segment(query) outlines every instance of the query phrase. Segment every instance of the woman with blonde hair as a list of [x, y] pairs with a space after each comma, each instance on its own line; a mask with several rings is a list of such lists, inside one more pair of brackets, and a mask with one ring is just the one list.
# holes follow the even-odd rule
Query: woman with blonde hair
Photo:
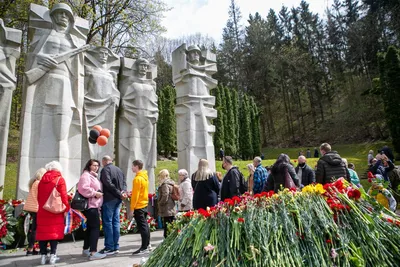
[[175, 201], [171, 198], [174, 188], [175, 182], [170, 178], [168, 169], [164, 169], [159, 172], [158, 179], [159, 179], [158, 196], [158, 212], [163, 221], [164, 231], [164, 238], [168, 237], [167, 236], [167, 230], [168, 224], [172, 223], [175, 218], [176, 212], [175, 205]]
[[37, 255], [39, 252], [32, 250], [36, 239], [36, 232], [37, 222], [36, 217], [38, 210], [38, 199], [37, 201], [38, 193], [38, 186], [40, 181], [46, 170], [45, 168], [41, 168], [36, 171], [34, 176], [30, 179], [29, 184], [29, 191], [27, 199], [24, 206], [24, 210], [30, 213], [32, 219], [32, 223], [30, 225], [28, 235], [28, 247], [26, 255]]
[[188, 172], [184, 169], [179, 169], [178, 173], [180, 184], [179, 183], [180, 198], [178, 203], [178, 207], [179, 211], [188, 211], [192, 209], [193, 209], [193, 203], [192, 205], [193, 199], [193, 190], [191, 184], [191, 182], [188, 176]]
[[216, 205], [218, 201], [218, 196], [220, 189], [219, 181], [215, 173], [213, 173], [209, 167], [208, 161], [205, 159], [200, 159], [198, 166], [198, 170], [191, 176], [192, 187], [194, 191], [193, 200], [193, 208], [196, 209], [211, 207]]
[[253, 188], [253, 182], [254, 184], [253, 176], [255, 171], [255, 167], [254, 167], [253, 163], [249, 163], [251, 164], [247, 164], [247, 168], [249, 172], [248, 183], [248, 191], [251, 195], [253, 192], [252, 193]]

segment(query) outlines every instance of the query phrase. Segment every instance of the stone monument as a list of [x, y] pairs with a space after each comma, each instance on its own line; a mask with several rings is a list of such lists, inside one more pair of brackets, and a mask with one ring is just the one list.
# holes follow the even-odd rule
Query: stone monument
[[[9, 127], [12, 98], [12, 94], [16, 86], [16, 79], [15, 74], [16, 62], [20, 55], [20, 46], [22, 34], [20, 30], [5, 27], [1, 18], [0, 20], [0, 187], [4, 186], [5, 170], [7, 151]], [[0, 200], [3, 196], [3, 190], [0, 190]]]
[[[119, 105], [120, 99], [120, 93], [117, 88], [117, 83], [120, 64], [120, 58], [116, 55], [107, 47], [97, 47], [86, 52], [85, 60], [85, 86], [84, 109], [84, 124], [83, 131], [84, 135], [82, 147], [82, 167], [91, 158], [101, 160], [103, 156], [108, 155], [114, 157], [114, 139], [116, 111]], [[88, 141], [89, 133], [94, 125], [99, 125], [110, 130], [110, 136], [107, 145], [103, 146], [96, 144], [90, 144]]]
[[201, 51], [197, 46], [187, 46], [183, 44], [172, 52], [172, 62], [173, 80], [176, 87], [176, 107], [175, 111], [176, 115], [177, 133], [178, 169], [186, 169], [190, 175], [197, 171], [199, 159], [208, 159], [211, 170], [215, 171], [215, 155], [212, 135], [216, 127], [211, 124], [211, 120], [217, 118], [217, 112], [213, 107], [215, 104], [215, 97], [210, 95], [210, 89], [217, 87], [217, 81], [210, 76], [217, 72], [215, 55], [208, 50]]
[[88, 49], [86, 42], [86, 35], [88, 31], [88, 21], [79, 18], [75, 18], [70, 7], [65, 4], [55, 4], [51, 10], [39, 5], [31, 4], [29, 20], [29, 33], [28, 37], [30, 42], [26, 65], [26, 88], [24, 93], [20, 153], [18, 187], [17, 198], [25, 198], [28, 191], [28, 181], [38, 168], [53, 160], [58, 160], [63, 168], [62, 174], [66, 180], [67, 189], [72, 188], [78, 182], [82, 169], [81, 163], [82, 143], [82, 118], [84, 95], [84, 56], [82, 52]]
[[144, 169], [148, 171], [149, 181], [149, 193], [155, 193], [155, 179], [154, 172], [157, 161], [157, 150], [156, 123], [158, 119], [158, 108], [155, 82], [153, 81], [156, 77], [156, 66], [151, 64], [145, 59], [135, 59], [123, 58], [121, 78], [119, 87], [121, 94], [121, 104], [118, 119], [118, 139], [117, 164], [123, 171], [127, 180], [128, 191], [132, 189], [132, 180], [134, 176], [131, 167], [134, 160], [139, 159], [143, 161], [144, 165]]

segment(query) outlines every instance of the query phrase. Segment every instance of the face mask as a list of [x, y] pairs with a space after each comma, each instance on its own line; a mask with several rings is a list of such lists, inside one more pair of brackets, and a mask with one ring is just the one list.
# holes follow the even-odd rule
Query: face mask
[[300, 167], [304, 167], [305, 165], [305, 163], [300, 163], [298, 164]]
[[224, 164], [222, 164], [222, 169], [224, 169]]

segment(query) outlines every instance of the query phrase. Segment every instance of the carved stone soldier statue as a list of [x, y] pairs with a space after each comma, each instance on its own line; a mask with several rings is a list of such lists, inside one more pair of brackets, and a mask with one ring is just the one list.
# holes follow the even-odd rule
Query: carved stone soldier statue
[[46, 7], [31, 4], [29, 25], [30, 29], [28, 38], [30, 42], [26, 66], [27, 87], [25, 91], [23, 111], [23, 119], [20, 152], [18, 190], [18, 197], [25, 197], [28, 190], [28, 180], [38, 168], [53, 160], [58, 160], [63, 168], [62, 173], [69, 189], [76, 184], [82, 171], [81, 164], [82, 140], [82, 116], [84, 96], [84, 57], [82, 52], [88, 49], [86, 42], [86, 36], [88, 29], [88, 22], [79, 18], [75, 18], [70, 7], [65, 4], [55, 4], [50, 11]]
[[[117, 83], [120, 64], [120, 59], [108, 47], [97, 47], [88, 51], [85, 58], [85, 87], [84, 110], [84, 135], [82, 147], [83, 151], [82, 159], [83, 165], [90, 158], [101, 159], [104, 155], [109, 155], [113, 157], [114, 151], [114, 137], [116, 117], [116, 109], [118, 108], [120, 100], [120, 93], [117, 88]], [[89, 144], [88, 139], [88, 135], [93, 126], [99, 125], [110, 130], [110, 136], [107, 145], [102, 147], [96, 144]]]
[[118, 165], [123, 171], [127, 179], [128, 190], [132, 185], [133, 174], [131, 170], [131, 165], [134, 160], [139, 159], [143, 161], [144, 165], [143, 169], [148, 170], [149, 182], [149, 192], [155, 193], [155, 183], [154, 172], [157, 160], [157, 148], [156, 123], [158, 119], [158, 108], [156, 90], [156, 85], [153, 79], [156, 78], [156, 66], [152, 65], [145, 59], [139, 59], [135, 60], [127, 58], [123, 58], [122, 78], [120, 84], [121, 99], [120, 114], [118, 120]]
[[176, 110], [178, 161], [178, 168], [187, 170], [190, 175], [196, 171], [200, 159], [207, 159], [210, 167], [215, 172], [215, 161], [214, 148], [212, 134], [215, 130], [215, 126], [211, 125], [211, 120], [217, 117], [217, 111], [213, 108], [215, 104], [215, 97], [210, 95], [210, 90], [217, 86], [217, 81], [210, 76], [216, 72], [216, 59], [214, 54], [207, 50], [201, 51], [196, 45], [187, 47], [185, 43], [172, 52], [172, 60], [173, 80], [175, 84], [177, 97]]
[[[9, 127], [12, 98], [12, 94], [16, 86], [17, 81], [15, 76], [16, 62], [20, 55], [20, 46], [22, 34], [20, 30], [5, 27], [1, 18], [0, 21], [0, 187], [4, 187], [5, 167], [7, 150]], [[0, 190], [0, 199], [2, 198], [3, 190]]]

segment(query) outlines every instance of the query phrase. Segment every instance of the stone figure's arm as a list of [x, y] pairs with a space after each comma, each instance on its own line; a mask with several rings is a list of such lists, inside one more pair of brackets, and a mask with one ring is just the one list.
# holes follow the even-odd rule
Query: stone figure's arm
[[52, 56], [45, 54], [39, 54], [37, 55], [38, 59], [37, 62], [40, 66], [36, 68], [31, 69], [25, 73], [29, 84], [31, 84], [35, 82], [41, 78], [47, 72], [51, 69], [55, 68], [59, 64], [72, 57], [89, 49], [91, 45], [84, 45], [84, 46], [73, 49], [59, 55]]
[[46, 54], [39, 54], [37, 55], [38, 59], [37, 62], [38, 64], [50, 69], [56, 68], [58, 64], [58, 62], [52, 57]]

